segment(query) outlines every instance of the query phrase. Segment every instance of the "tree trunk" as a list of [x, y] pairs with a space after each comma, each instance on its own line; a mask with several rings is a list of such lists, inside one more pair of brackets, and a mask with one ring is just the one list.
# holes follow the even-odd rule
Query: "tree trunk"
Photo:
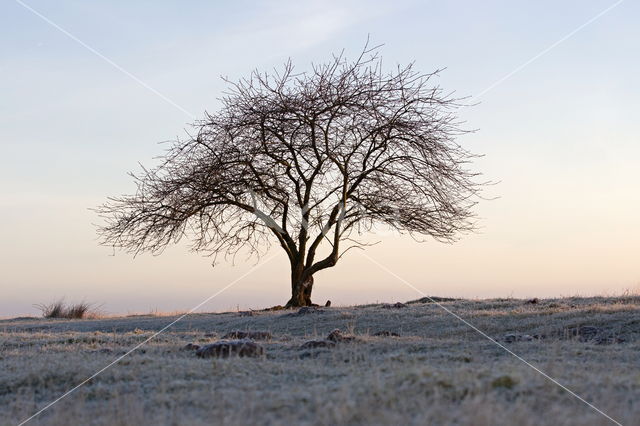
[[310, 276], [303, 281], [300, 276], [296, 276], [296, 274], [292, 274], [292, 294], [291, 298], [287, 303], [285, 307], [287, 308], [307, 306], [315, 305], [311, 301], [311, 295], [313, 284], [313, 278], [314, 277]]

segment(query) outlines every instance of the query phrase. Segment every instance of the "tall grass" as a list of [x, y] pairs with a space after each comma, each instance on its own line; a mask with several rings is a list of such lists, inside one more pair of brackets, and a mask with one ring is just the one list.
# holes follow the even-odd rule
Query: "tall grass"
[[98, 316], [97, 313], [90, 303], [82, 302], [66, 305], [63, 299], [49, 304], [40, 304], [35, 306], [41, 311], [44, 318], [56, 318], [77, 319], [94, 318]]

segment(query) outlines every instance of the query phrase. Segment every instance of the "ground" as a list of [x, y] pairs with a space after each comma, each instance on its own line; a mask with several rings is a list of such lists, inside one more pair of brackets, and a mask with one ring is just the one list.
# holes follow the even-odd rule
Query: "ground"
[[[518, 299], [442, 301], [441, 305], [430, 303], [321, 308], [296, 316], [296, 310], [246, 313], [193, 314], [184, 318], [27, 423], [35, 425], [137, 425], [344, 424], [567, 425], [601, 425], [616, 424], [518, 359], [515, 353], [623, 425], [640, 424], [640, 296], [610, 298], [570, 298], [541, 300], [534, 304]], [[0, 425], [19, 423], [177, 318], [151, 315], [87, 320], [50, 320], [25, 318], [0, 321]], [[199, 358], [194, 351], [182, 348], [188, 343], [203, 344], [214, 342], [230, 331], [269, 331], [273, 338], [255, 342], [264, 348], [264, 354], [256, 358]], [[324, 339], [334, 328], [357, 339], [328, 348], [301, 349], [306, 341]], [[511, 354], [446, 311], [446, 307], [506, 347]], [[400, 336], [374, 336], [379, 331], [395, 332]]]

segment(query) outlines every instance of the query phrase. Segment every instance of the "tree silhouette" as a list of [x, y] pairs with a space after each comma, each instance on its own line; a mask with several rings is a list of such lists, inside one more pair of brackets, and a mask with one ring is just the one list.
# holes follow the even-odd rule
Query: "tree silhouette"
[[365, 48], [355, 61], [347, 61], [341, 53], [326, 64], [313, 65], [308, 73], [295, 73], [291, 60], [272, 74], [256, 72], [236, 83], [230, 82], [219, 111], [194, 124], [196, 131], [186, 139], [173, 142], [157, 167], [134, 174], [138, 192], [110, 199], [97, 209], [106, 222], [99, 230], [103, 243], [135, 253], [148, 251], [158, 254], [169, 244], [186, 236], [191, 238], [192, 250], [234, 257], [242, 248], [258, 256], [275, 240], [290, 259], [291, 296], [287, 307], [310, 305], [314, 274], [335, 265], [347, 249], [366, 246], [363, 236], [378, 224], [417, 236], [429, 236], [448, 243], [473, 228], [472, 211], [480, 186], [468, 166], [474, 157], [454, 140], [463, 132], [455, 113], [461, 102], [430, 82], [437, 73], [421, 74], [410, 65], [384, 72], [377, 48]]

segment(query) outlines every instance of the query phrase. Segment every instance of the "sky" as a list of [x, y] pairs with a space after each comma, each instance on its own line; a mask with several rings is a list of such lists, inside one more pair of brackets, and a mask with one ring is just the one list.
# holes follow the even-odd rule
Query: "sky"
[[183, 136], [191, 121], [217, 109], [225, 85], [220, 76], [236, 80], [254, 69], [272, 70], [290, 57], [300, 72], [344, 49], [347, 56], [358, 55], [369, 35], [373, 44], [380, 44], [385, 67], [412, 62], [424, 73], [445, 67], [437, 83], [476, 104], [458, 111], [468, 128], [477, 130], [458, 139], [470, 151], [483, 155], [472, 167], [496, 184], [487, 188], [477, 211], [481, 229], [453, 244], [422, 242], [386, 231], [369, 237], [382, 242], [363, 253], [352, 251], [336, 267], [316, 274], [313, 299], [321, 303], [330, 298], [334, 305], [404, 301], [428, 295], [475, 298], [613, 295], [640, 291], [640, 193], [638, 112], [640, 104], [640, 3], [629, 1], [391, 1], [256, 2], [80, 1], [5, 0], [0, 6], [0, 317], [37, 314], [35, 305], [63, 298], [68, 302], [87, 301], [109, 314], [186, 311], [203, 302], [200, 311], [259, 308], [285, 303], [290, 289], [287, 257], [275, 247], [264, 257], [211, 265], [212, 259], [189, 251], [186, 244], [169, 247], [161, 256], [143, 255], [136, 257], [99, 245], [95, 229], [101, 220], [90, 210], [114, 195], [132, 192], [135, 187], [127, 172], [152, 163], [164, 148], [157, 143]]

